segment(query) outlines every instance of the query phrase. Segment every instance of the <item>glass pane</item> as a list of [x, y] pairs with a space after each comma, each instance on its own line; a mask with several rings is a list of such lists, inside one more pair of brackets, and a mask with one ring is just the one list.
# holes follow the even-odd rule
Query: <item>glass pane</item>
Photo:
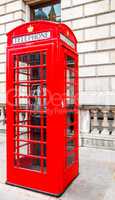
[[67, 56], [67, 65], [71, 68], [75, 67], [75, 63], [74, 59], [70, 56]]
[[46, 152], [47, 154], [46, 149], [46, 144], [43, 144], [43, 156], [46, 156]]
[[46, 65], [46, 52], [43, 52], [43, 65]]
[[56, 21], [59, 22], [61, 21], [61, 4], [59, 3], [57, 4], [55, 4], [54, 7], [56, 15]]
[[[19, 57], [19, 63], [17, 66], [18, 67], [18, 65], [20, 66], [19, 67], [22, 66], [23, 67], [28, 65], [28, 56], [26, 55], [22, 55], [20, 56]], [[17, 62], [18, 62], [18, 61], [17, 60]]]
[[46, 141], [46, 129], [43, 129], [43, 141]]
[[74, 109], [74, 105], [75, 99], [70, 97], [71, 98], [68, 98], [66, 99], [67, 109], [71, 109], [69, 110]]
[[31, 71], [31, 80], [38, 80], [36, 79], [40, 80], [40, 73], [41, 69], [39, 68], [33, 68]]
[[36, 65], [40, 65], [40, 53], [34, 53], [32, 54], [24, 55], [20, 55], [19, 58], [19, 65], [18, 63], [19, 67], [23, 67], [26, 66], [24, 67], [29, 66]]
[[67, 149], [68, 151], [72, 151], [75, 147], [75, 141], [73, 140], [69, 140], [71, 141], [68, 141], [67, 145]]
[[72, 83], [74, 82], [74, 71], [69, 69], [67, 69], [67, 82]]
[[42, 8], [37, 8], [33, 11], [35, 12], [34, 15], [34, 16], [36, 20], [38, 19], [41, 20], [39, 19], [43, 20], [41, 19], [47, 20], [47, 16], [45, 12], [44, 12]]
[[75, 163], [75, 152], [72, 153], [72, 154], [67, 157], [67, 165], [69, 166]]
[[74, 131], [74, 126], [68, 126], [67, 131], [67, 136], [69, 137], [73, 136], [75, 132]]
[[68, 112], [67, 115], [67, 120], [68, 124], [70, 124], [74, 122], [74, 112]]
[[47, 163], [45, 158], [43, 161], [43, 169], [45, 173], [47, 168]]
[[24, 168], [37, 171], [40, 171], [40, 159], [38, 158], [39, 159], [33, 158], [29, 158], [28, 156], [28, 158], [24, 156], [20, 156], [20, 159], [15, 161], [15, 163], [16, 165], [21, 167]]
[[74, 85], [72, 84], [67, 84], [67, 88], [66, 92], [67, 90], [66, 96], [73, 97], [74, 97]]
[[40, 126], [41, 124], [41, 118], [40, 114], [32, 114], [31, 117], [31, 122], [33, 125], [37, 125]]

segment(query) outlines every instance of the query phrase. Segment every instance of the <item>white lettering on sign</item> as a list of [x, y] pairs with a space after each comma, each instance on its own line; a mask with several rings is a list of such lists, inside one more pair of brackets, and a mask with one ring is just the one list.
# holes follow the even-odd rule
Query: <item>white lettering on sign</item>
[[16, 37], [13, 38], [13, 44], [16, 44], [28, 42], [39, 40], [42, 40], [49, 39], [51, 36], [50, 32], [44, 32], [35, 34], [27, 35]]
[[68, 38], [62, 34], [60, 34], [60, 39], [70, 46], [75, 49], [75, 44]]

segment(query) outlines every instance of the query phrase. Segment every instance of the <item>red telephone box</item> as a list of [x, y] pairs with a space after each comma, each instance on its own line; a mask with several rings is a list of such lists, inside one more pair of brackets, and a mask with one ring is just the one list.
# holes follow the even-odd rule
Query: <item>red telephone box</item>
[[66, 25], [45, 21], [35, 21], [21, 25], [8, 33], [7, 52], [7, 183], [13, 185], [19, 186], [30, 189], [47, 193], [58, 196], [63, 193], [65, 189], [78, 174], [78, 168], [79, 164], [78, 155], [78, 65], [77, 42], [75, 37], [71, 30]]

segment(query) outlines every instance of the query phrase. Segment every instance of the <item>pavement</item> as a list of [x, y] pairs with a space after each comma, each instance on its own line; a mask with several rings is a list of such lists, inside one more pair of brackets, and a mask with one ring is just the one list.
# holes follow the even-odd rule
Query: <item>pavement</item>
[[[62, 196], [57, 199], [61, 200], [115, 200], [115, 151], [98, 149], [92, 148], [81, 147], [80, 150], [80, 175], [73, 182], [68, 188]], [[6, 157], [5, 136], [4, 134], [0, 134], [0, 200], [56, 200], [57, 198], [46, 195], [39, 193], [34, 192], [16, 187], [7, 185], [5, 184], [6, 176]]]

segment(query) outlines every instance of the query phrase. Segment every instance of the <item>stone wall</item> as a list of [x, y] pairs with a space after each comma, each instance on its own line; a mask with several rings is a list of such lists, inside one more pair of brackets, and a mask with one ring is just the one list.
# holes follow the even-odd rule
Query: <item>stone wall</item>
[[80, 105], [115, 105], [115, 93], [114, 95], [115, 87], [115, 0], [62, 0], [62, 18], [63, 22], [70, 26], [74, 32], [78, 40], [79, 63], [80, 69], [79, 67], [80, 85]]
[[22, 0], [4, 0], [0, 1], [0, 132], [4, 132], [5, 130], [5, 112], [6, 94], [6, 58], [7, 60], [6, 51], [7, 33], [12, 29], [30, 19], [30, 13], [29, 15], [30, 9], [29, 11], [29, 6], [25, 4]]
[[[115, 145], [114, 124], [115, 116], [113, 117], [113, 121], [111, 122], [112, 128], [110, 134], [110, 120], [107, 122], [106, 129], [108, 132], [103, 131], [105, 129], [98, 119], [98, 126], [93, 126], [94, 122], [93, 122], [95, 114], [101, 107], [101, 112], [105, 113], [103, 109], [107, 110], [109, 104], [109, 110], [114, 113], [115, 97], [115, 30], [115, 0], [61, 0], [62, 13], [61, 14], [62, 21], [68, 25], [72, 29], [76, 36], [78, 40], [79, 64], [79, 88], [80, 96], [79, 94], [80, 106], [80, 139], [81, 145], [115, 149]], [[6, 38], [6, 33], [15, 27], [25, 22], [30, 20], [30, 10], [29, 6], [22, 0], [2, 0], [0, 3], [0, 124], [0, 131], [4, 130], [5, 126], [5, 103], [6, 95], [5, 91], [6, 71]], [[103, 120], [105, 119], [103, 115]], [[24, 1], [29, 2], [31, 1]]]
[[[67, 24], [72, 29], [76, 36], [78, 40], [79, 64], [79, 75], [80, 79], [79, 82], [79, 86], [80, 114], [80, 145], [92, 147], [93, 146], [99, 148], [115, 149], [115, 138], [114, 129], [115, 131], [114, 123], [115, 115], [111, 121], [106, 115], [106, 111], [108, 114], [111, 110], [114, 114], [115, 96], [115, 0], [62, 0], [62, 18], [63, 22]], [[102, 114], [102, 120], [98, 119], [96, 113], [100, 111]], [[97, 124], [99, 125], [93, 126], [92, 124], [93, 118], [97, 119]], [[102, 126], [106, 121], [106, 127]], [[111, 126], [111, 132], [110, 129], [110, 124]], [[107, 109], [109, 105], [109, 110]], [[94, 115], [92, 119], [93, 113]]]
[[6, 33], [10, 31], [12, 29], [26, 21], [29, 20], [29, 10], [27, 4], [26, 6], [22, 0], [3, 0], [1, 1], [0, 2], [0, 105], [5, 104], [6, 98], [6, 88], [5, 90], [6, 85], [5, 81], [6, 81], [6, 45], [7, 38]]

